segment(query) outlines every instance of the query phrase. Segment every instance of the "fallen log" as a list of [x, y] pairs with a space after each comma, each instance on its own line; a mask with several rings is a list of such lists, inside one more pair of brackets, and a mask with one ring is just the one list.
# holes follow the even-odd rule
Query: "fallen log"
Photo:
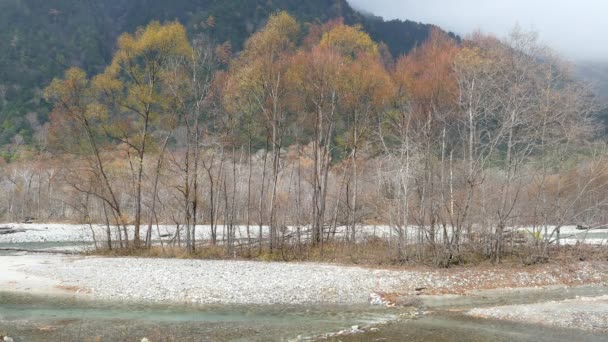
[[15, 229], [11, 227], [0, 227], [0, 235], [5, 235], [17, 233], [22, 233], [27, 231], [24, 229]]
[[62, 250], [38, 250], [34, 249], [12, 248], [0, 248], [0, 252], [24, 252], [28, 253], [49, 254], [58, 254], [71, 255], [78, 254], [78, 252], [76, 251]]

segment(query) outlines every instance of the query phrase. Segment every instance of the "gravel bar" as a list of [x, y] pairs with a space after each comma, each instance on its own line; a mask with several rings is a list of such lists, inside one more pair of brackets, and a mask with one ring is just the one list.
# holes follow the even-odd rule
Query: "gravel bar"
[[11, 271], [18, 271], [27, 276], [49, 279], [59, 283], [61, 287], [103, 299], [142, 300], [154, 302], [165, 301], [188, 303], [255, 304], [356, 304], [369, 302], [371, 293], [409, 295], [421, 294], [416, 289], [424, 288], [423, 294], [463, 294], [470, 290], [513, 287], [534, 287], [554, 285], [576, 285], [608, 282], [608, 264], [582, 262], [566, 269], [554, 265], [523, 270], [503, 268], [438, 270], [429, 269], [391, 270], [308, 263], [279, 263], [244, 261], [220, 261], [164, 259], [82, 257], [47, 255], [28, 256], [32, 261], [24, 264], [20, 256], [0, 257], [0, 272], [3, 264], [12, 263]]
[[560, 327], [565, 328], [574, 328], [592, 331], [604, 332], [608, 333], [608, 296], [603, 296], [599, 297], [584, 297], [562, 301], [533, 304], [503, 306], [490, 308], [477, 308], [468, 312], [468, 314], [476, 317], [489, 318]]

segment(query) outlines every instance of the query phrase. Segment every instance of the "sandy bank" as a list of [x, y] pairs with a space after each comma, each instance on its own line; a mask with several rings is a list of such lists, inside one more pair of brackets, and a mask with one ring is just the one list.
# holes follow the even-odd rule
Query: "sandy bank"
[[38, 276], [27, 271], [30, 268], [46, 267], [52, 262], [64, 262], [64, 259], [55, 258], [39, 255], [22, 255], [18, 256], [0, 256], [0, 291], [30, 293], [41, 294], [68, 295], [75, 294], [72, 290], [63, 286], [60, 280], [45, 276]]

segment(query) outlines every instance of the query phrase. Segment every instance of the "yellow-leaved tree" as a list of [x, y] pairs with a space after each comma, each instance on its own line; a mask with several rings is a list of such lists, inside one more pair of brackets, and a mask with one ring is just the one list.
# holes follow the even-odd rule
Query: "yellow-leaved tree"
[[103, 197], [112, 207], [116, 215], [126, 224], [124, 214], [105, 174], [104, 161], [99, 157], [100, 149], [96, 142], [97, 136], [101, 134], [123, 146], [128, 157], [132, 178], [135, 216], [133, 222], [135, 228], [133, 240], [136, 248], [141, 246], [140, 231], [142, 216], [142, 181], [144, 177], [144, 160], [147, 152], [154, 148], [153, 132], [167, 122], [166, 118], [171, 111], [172, 96], [165, 88], [166, 71], [171, 61], [177, 57], [191, 58], [193, 52], [184, 27], [176, 22], [163, 25], [157, 22], [153, 22], [146, 27], [138, 29], [134, 34], [125, 33], [119, 37], [116, 52], [111, 63], [106, 70], [89, 81], [84, 73], [74, 68], [67, 72], [64, 80], [55, 80], [47, 90], [47, 96], [55, 105], [56, 119], [73, 119], [82, 128], [88, 137], [85, 142], [97, 157], [96, 167], [105, 179], [107, 195]]
[[144, 175], [144, 160], [146, 153], [152, 146], [151, 133], [163, 115], [170, 111], [168, 97], [163, 92], [163, 72], [171, 58], [177, 56], [191, 56], [192, 50], [185, 29], [182, 25], [176, 22], [163, 25], [154, 21], [146, 27], [140, 29], [134, 34], [122, 34], [118, 41], [118, 48], [111, 63], [104, 72], [93, 79], [93, 86], [99, 94], [100, 102], [107, 106], [114, 115], [114, 124], [108, 126], [107, 133], [113, 138], [127, 145], [132, 167], [135, 195], [134, 242], [135, 248], [140, 246], [140, 228], [142, 217], [142, 182]]
[[[276, 200], [278, 179], [280, 170], [280, 152], [283, 145], [284, 132], [288, 101], [291, 89], [287, 84], [287, 74], [290, 58], [295, 52], [299, 26], [295, 19], [284, 11], [270, 17], [265, 27], [254, 35], [248, 40], [240, 57], [231, 65], [225, 101], [230, 110], [243, 113], [245, 122], [261, 122], [266, 133], [267, 141], [272, 152], [272, 161], [271, 188], [269, 192], [269, 219], [267, 223], [270, 228], [270, 249], [273, 249], [278, 237], [276, 233]], [[264, 205], [266, 192], [262, 185], [259, 206], [259, 235], [262, 240], [262, 233]], [[266, 170], [262, 171], [265, 179]]]

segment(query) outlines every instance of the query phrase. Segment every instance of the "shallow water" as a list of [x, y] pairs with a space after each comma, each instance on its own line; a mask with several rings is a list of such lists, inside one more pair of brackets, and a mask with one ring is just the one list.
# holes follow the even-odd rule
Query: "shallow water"
[[314, 307], [292, 306], [212, 306], [130, 303], [123, 303], [104, 301], [85, 301], [72, 298], [65, 298], [19, 295], [12, 293], [0, 293], [0, 335], [4, 331], [19, 341], [80, 341], [97, 338], [101, 341], [139, 341], [143, 336], [158, 341], [284, 341], [299, 336], [315, 336], [325, 333], [345, 329], [353, 325], [371, 324], [396, 319], [398, 311], [366, 306], [318, 306]]
[[608, 336], [597, 333], [586, 332], [581, 330], [556, 328], [494, 320], [480, 319], [456, 313], [434, 313], [415, 320], [391, 323], [374, 332], [370, 332], [363, 334], [330, 339], [330, 341], [356, 342], [371, 341], [452, 342], [470, 341], [475, 342], [572, 342], [576, 341], [603, 342], [608, 341]]
[[519, 323], [499, 320], [477, 318], [466, 315], [465, 312], [475, 307], [484, 307], [521, 304], [527, 304], [572, 299], [578, 296], [593, 297], [608, 294], [608, 287], [602, 286], [586, 286], [573, 288], [524, 289], [507, 291], [501, 290], [480, 292], [467, 296], [441, 296], [423, 298], [423, 304], [421, 308], [425, 313], [416, 319], [388, 323], [376, 331], [367, 333], [330, 339], [330, 341], [350, 341], [354, 342], [365, 341], [431, 341], [435, 342], [462, 341], [484, 342], [488, 341], [509, 342], [547, 342], [560, 341], [569, 342], [578, 341], [603, 342], [608, 341], [608, 335], [578, 330]]
[[342, 336], [332, 341], [607, 341], [608, 336], [575, 330], [552, 328], [493, 320], [480, 319], [467, 316], [463, 313], [470, 308], [477, 307], [530, 303], [569, 299], [578, 296], [598, 296], [608, 294], [608, 287], [598, 286], [572, 288], [530, 289], [507, 291], [485, 291], [466, 296], [421, 297], [422, 303], [418, 309], [418, 319], [396, 320], [404, 310], [365, 306], [241, 306], [123, 303], [107, 301], [88, 301], [67, 297], [44, 297], [0, 292], [0, 334], [8, 333], [18, 341], [137, 341], [146, 336], [152, 341], [286, 341], [299, 336], [317, 336], [346, 329], [353, 325], [363, 325], [382, 323], [377, 331], [351, 336]]
[[[403, 310], [363, 306], [214, 306], [131, 303], [123, 303], [107, 301], [87, 301], [66, 297], [44, 297], [0, 292], [0, 335], [9, 333], [17, 342], [80, 341], [140, 341], [143, 336], [155, 341], [286, 341], [299, 336], [316, 336], [349, 328], [353, 325], [365, 325], [395, 320]], [[464, 315], [464, 311], [476, 307], [484, 307], [514, 304], [525, 304], [574, 298], [578, 296], [598, 296], [608, 294], [608, 288], [599, 286], [573, 288], [533, 289], [505, 291], [486, 291], [467, 296], [422, 297], [423, 303], [418, 310], [426, 313], [413, 320], [400, 320], [381, 325], [377, 331], [350, 336], [341, 336], [333, 341], [594, 341], [608, 341], [608, 336], [577, 330], [551, 328], [525, 324], [475, 318]], [[81, 242], [33, 242], [14, 244], [0, 244], [0, 248], [52, 249], [87, 248], [89, 244]]]
[[542, 288], [501, 289], [493, 290], [474, 291], [465, 296], [433, 296], [423, 297], [424, 308], [430, 310], [466, 310], [478, 307], [486, 307], [523, 304], [530, 304], [551, 301], [559, 301], [581, 297], [594, 297], [608, 295], [608, 287], [597, 285], [584, 286], [572, 287], [558, 286]]

